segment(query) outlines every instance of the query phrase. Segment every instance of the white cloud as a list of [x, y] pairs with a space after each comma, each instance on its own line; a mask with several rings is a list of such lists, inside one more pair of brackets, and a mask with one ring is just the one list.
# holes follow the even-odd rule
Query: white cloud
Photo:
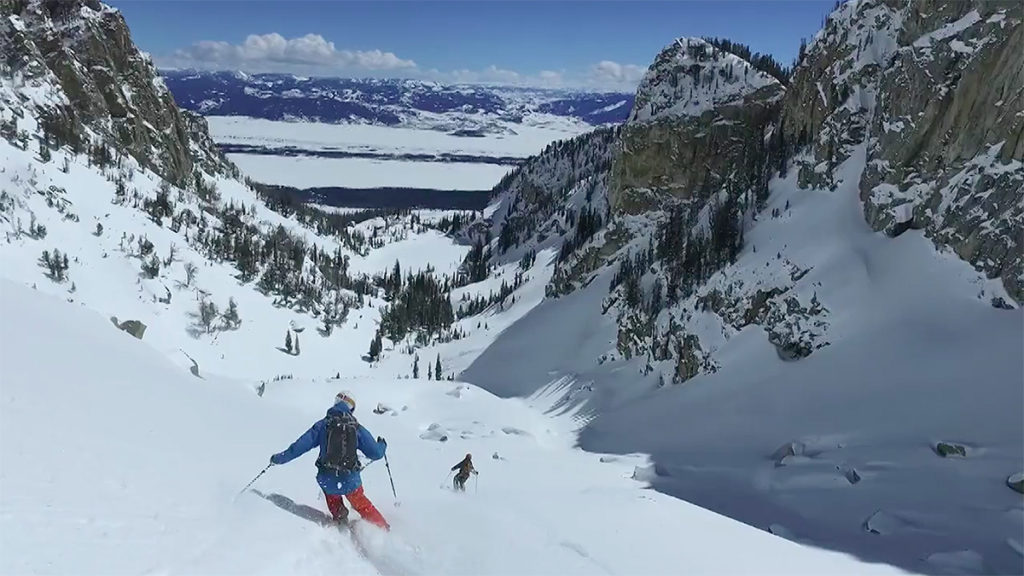
[[647, 70], [643, 67], [631, 64], [622, 64], [608, 60], [603, 60], [592, 67], [587, 77], [587, 84], [596, 87], [600, 86], [634, 90]]
[[435, 69], [424, 70], [415, 77], [442, 83], [457, 84], [486, 84], [527, 87], [550, 88], [558, 88], [566, 86], [565, 74], [559, 71], [543, 70], [535, 74], [527, 74], [491, 65], [480, 70], [460, 69], [449, 71], [442, 71]]
[[574, 70], [542, 70], [536, 73], [526, 73], [491, 65], [481, 69], [464, 69], [444, 70], [420, 68], [414, 60], [402, 58], [393, 53], [380, 50], [362, 50], [340, 49], [333, 43], [317, 33], [289, 39], [278, 33], [250, 35], [239, 45], [221, 41], [200, 41], [166, 56], [157, 58], [158, 65], [165, 67], [295, 73], [303, 75], [401, 77], [428, 80], [451, 84], [489, 84], [551, 88], [582, 88], [592, 90], [633, 92], [646, 69], [632, 64], [622, 64], [609, 60], [603, 60], [587, 68]]
[[491, 65], [482, 70], [472, 70], [464, 69], [456, 70], [446, 73], [433, 70], [430, 72], [435, 73], [440, 77], [438, 79], [443, 81], [446, 77], [456, 83], [491, 83], [498, 84], [519, 85], [522, 81], [523, 77], [517, 72], [510, 70], [498, 68], [494, 65]]
[[415, 61], [400, 58], [393, 53], [379, 50], [359, 51], [337, 49], [334, 43], [317, 34], [308, 34], [299, 38], [288, 39], [277, 33], [259, 35], [249, 35], [242, 44], [235, 45], [221, 41], [202, 41], [177, 51], [168, 61], [178, 66], [193, 66], [203, 68], [243, 67], [260, 71], [291, 71], [295, 69], [321, 69], [325, 72], [336, 72], [344, 70], [374, 71], [416, 69]]
[[549, 70], [542, 70], [538, 75], [539, 78], [543, 86], [557, 87], [562, 85], [564, 81], [563, 73]]

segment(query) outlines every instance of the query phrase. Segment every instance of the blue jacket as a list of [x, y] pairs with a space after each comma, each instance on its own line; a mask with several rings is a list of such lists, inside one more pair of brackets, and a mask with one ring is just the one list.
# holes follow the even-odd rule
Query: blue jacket
[[[325, 447], [325, 418], [315, 423], [287, 449], [271, 457], [271, 462], [276, 465], [284, 464], [302, 455], [315, 447], [319, 447], [321, 457]], [[361, 487], [361, 477], [358, 469], [347, 473], [337, 474], [330, 472], [320, 471], [317, 476], [317, 480], [325, 494], [346, 495]], [[359, 424], [357, 436], [357, 447], [369, 460], [377, 460], [383, 457], [386, 449], [386, 444], [382, 442], [377, 442], [366, 428]], [[327, 416], [341, 412], [350, 412], [348, 405], [341, 401], [327, 411]]]

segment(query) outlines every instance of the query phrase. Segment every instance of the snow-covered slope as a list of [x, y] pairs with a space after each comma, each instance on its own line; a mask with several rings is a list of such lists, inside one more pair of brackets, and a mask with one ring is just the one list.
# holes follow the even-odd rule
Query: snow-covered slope
[[[670, 45], [655, 62], [638, 92], [634, 116], [609, 146], [581, 138], [529, 162], [507, 179], [489, 229], [498, 248], [511, 217], [546, 216], [514, 231], [518, 252], [552, 243], [563, 246], [545, 300], [502, 336], [461, 376], [501, 395], [529, 394], [539, 383], [560, 388], [566, 406], [582, 405], [593, 418], [581, 435], [583, 446], [597, 450], [652, 451], [662, 474], [654, 486], [765, 529], [923, 572], [1022, 572], [1023, 507], [1006, 479], [1024, 467], [1023, 329], [1019, 300], [1022, 157], [1019, 123], [1024, 113], [1014, 81], [1022, 67], [1020, 3], [863, 1], [842, 3], [808, 47], [791, 79], [757, 86], [727, 81], [729, 64], [744, 49], [716, 50], [685, 42]], [[573, 223], [587, 182], [602, 218], [583, 226]], [[529, 167], [562, 166], [565, 180], [529, 178]], [[611, 166], [596, 170], [575, 160], [609, 153]], [[963, 459], [941, 458], [939, 443], [963, 446]], [[998, 70], [991, 84], [979, 79]]]
[[[468, 384], [401, 381], [295, 381], [260, 398], [241, 382], [217, 378], [196, 380], [143, 343], [110, 328], [105, 318], [78, 306], [0, 279], [0, 362], [3, 366], [3, 398], [0, 407], [0, 487], [0, 573], [320, 574], [559, 573], [730, 573], [845, 574], [894, 573], [891, 568], [858, 563], [850, 558], [794, 544], [644, 488], [645, 483], [628, 477], [642, 457], [605, 458], [575, 450], [572, 415], [546, 416], [536, 410], [546, 400], [501, 400]], [[326, 516], [313, 477], [312, 455], [268, 471], [248, 494], [234, 495], [265, 464], [268, 454], [283, 448], [325, 410], [325, 402], [340, 388], [350, 389], [358, 400], [357, 416], [375, 433], [389, 438], [389, 458], [401, 506], [393, 505], [383, 464], [372, 464], [364, 473], [367, 491], [393, 525], [389, 535], [358, 524], [354, 540], [320, 524]], [[480, 477], [467, 495], [447, 490], [446, 471], [468, 451], [474, 452]], [[380, 415], [370, 409], [379, 405], [394, 409]]]
[[[0, 42], [10, 55], [0, 78], [0, 410], [0, 572], [335, 573], [853, 572], [874, 570], [850, 558], [797, 546], [664, 495], [679, 495], [775, 534], [921, 572], [1020, 572], [1024, 507], [1005, 479], [1022, 470], [1021, 313], [1005, 289], [911, 228], [892, 238], [873, 232], [862, 212], [865, 174], [882, 167], [874, 153], [895, 148], [864, 128], [880, 121], [872, 77], [856, 87], [823, 124], [817, 112], [775, 116], [802, 100], [813, 80], [788, 88], [737, 84], [733, 51], [718, 51], [697, 70], [701, 106], [554, 144], [503, 180], [483, 221], [449, 228], [479, 243], [470, 249], [422, 223], [439, 215], [384, 216], [348, 226], [272, 201], [234, 179], [234, 168], [218, 156], [202, 122], [177, 112], [115, 12], [93, 0], [53, 3], [1, 1]], [[257, 485], [264, 495], [232, 500], [236, 490], [316, 418], [340, 387], [355, 390], [366, 424], [388, 438], [402, 507], [388, 506], [386, 473], [378, 463], [367, 471], [368, 490], [396, 526], [391, 536], [362, 532], [366, 563], [346, 540], [294, 515], [320, 516], [310, 459], [267, 473]], [[447, 276], [437, 309], [475, 309], [438, 333], [386, 337], [376, 362], [362, 359], [395, 290], [369, 278], [397, 262], [405, 273], [429, 268]], [[1021, 29], [1010, 11], [957, 26], [959, 5], [947, 3], [906, 34], [950, 47], [983, 27], [1001, 48], [1000, 21]], [[460, 499], [438, 487], [449, 466], [470, 449], [483, 472], [480, 491]], [[889, 6], [865, 0], [856, 4], [857, 39], [887, 38]], [[114, 77], [153, 86], [152, 106], [125, 106], [137, 92], [109, 91], [122, 83], [96, 80], [110, 60], [128, 63]], [[1017, 224], [981, 176], [962, 198], [992, 200], [1007, 220], [983, 218], [994, 240]], [[1003, 146], [979, 174], [1014, 182], [1021, 169], [1015, 146]], [[433, 360], [509, 401], [462, 382], [401, 378]], [[825, 41], [817, 40], [805, 69], [830, 68]], [[124, 41], [66, 49], [61, 33], [72, 43], [109, 34]], [[668, 66], [659, 86], [687, 81], [687, 69]], [[996, 271], [1012, 260], [1008, 243], [995, 245]], [[113, 328], [111, 315], [142, 341]]]
[[[497, 339], [461, 377], [505, 397], [531, 394], [539, 382], [560, 388], [565, 406], [583, 406], [594, 418], [582, 432], [581, 444], [586, 450], [651, 453], [657, 465], [653, 487], [790, 538], [929, 573], [950, 571], [947, 554], [970, 549], [968, 572], [1018, 573], [1024, 564], [1019, 552], [1024, 516], [1020, 495], [1006, 487], [1006, 478], [1024, 468], [1023, 333], [1021, 311], [993, 309], [988, 300], [1004, 290], [952, 255], [937, 253], [919, 231], [892, 240], [873, 232], [862, 217], [856, 188], [863, 150], [844, 167], [849, 177], [835, 192], [799, 189], [795, 175], [773, 181], [766, 211], [779, 210], [781, 218], [763, 218], [747, 231], [747, 244], [735, 264], [714, 275], [690, 297], [660, 313], [654, 326], [654, 341], [680, 330], [696, 335], [715, 373], [695, 376], [680, 387], [666, 385], [678, 369], [674, 358], [622, 357], [620, 327], [608, 309], [608, 287], [615, 269], [604, 269], [583, 289], [541, 304]], [[755, 304], [737, 304], [738, 320], [725, 313], [733, 298], [776, 290], [785, 292], [767, 307], [789, 338], [808, 333], [821, 348], [799, 362], [784, 360], [757, 324], [743, 325], [742, 312]], [[967, 448], [966, 458], [941, 458], [935, 451], [938, 442], [959, 443]]]

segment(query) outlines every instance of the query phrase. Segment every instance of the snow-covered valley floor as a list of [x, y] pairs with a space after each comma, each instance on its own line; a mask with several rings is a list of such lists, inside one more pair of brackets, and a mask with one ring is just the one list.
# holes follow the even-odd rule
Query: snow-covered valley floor
[[[651, 490], [631, 476], [642, 456], [603, 457], [576, 449], [573, 414], [545, 415], [546, 398], [502, 400], [466, 383], [383, 379], [293, 380], [258, 397], [249, 382], [212, 376], [197, 380], [144, 343], [116, 330], [97, 313], [6, 280], [0, 280], [0, 363], [3, 367], [0, 394], [0, 574], [627, 574], [710, 573], [842, 574], [894, 573], [891, 567], [864, 564], [839, 554], [801, 546]], [[283, 449], [322, 414], [338, 389], [350, 389], [358, 400], [357, 415], [374, 434], [385, 436], [399, 501], [393, 502], [384, 463], [373, 463], [364, 473], [366, 490], [394, 527], [389, 535], [358, 525], [355, 541], [318, 523], [327, 512], [314, 480], [313, 455], [269, 470], [248, 494], [235, 495], [276, 451]], [[481, 475], [466, 495], [447, 490], [447, 470], [467, 452], [473, 452]]]
[[[284, 122], [242, 117], [208, 117], [211, 133], [219, 144], [248, 146], [263, 149], [263, 154], [232, 153], [228, 156], [248, 176], [259, 182], [304, 188], [321, 187], [369, 188], [376, 187], [394, 187], [448, 190], [490, 190], [512, 167], [497, 158], [523, 158], [538, 153], [550, 142], [580, 134], [592, 128], [585, 123], [538, 113], [527, 123], [506, 125], [505, 131], [478, 137], [460, 137], [439, 130], [352, 124], [328, 124], [305, 122]], [[409, 154], [425, 156], [461, 155], [475, 157], [475, 162], [451, 162], [400, 159]], [[377, 158], [329, 158], [316, 156], [318, 152], [372, 154]], [[299, 155], [272, 155], [276, 151], [289, 148], [301, 151]], [[486, 162], [487, 157], [495, 158], [495, 162]]]

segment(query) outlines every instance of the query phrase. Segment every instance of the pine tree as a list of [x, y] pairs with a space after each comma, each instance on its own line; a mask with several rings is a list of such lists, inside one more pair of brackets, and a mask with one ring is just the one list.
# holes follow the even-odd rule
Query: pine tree
[[418, 380], [419, 376], [419, 358], [417, 353], [414, 357], [413, 372], [413, 378]]
[[191, 262], [187, 262], [184, 268], [186, 276], [185, 286], [190, 287], [195, 278], [197, 271], [197, 267]]
[[433, 366], [432, 364], [428, 364], [428, 380], [433, 380]]
[[287, 353], [291, 354], [293, 350], [292, 344], [291, 331], [286, 331], [286, 335], [285, 346]]
[[440, 359], [440, 355], [438, 353], [436, 360], [434, 371], [437, 379], [439, 380], [441, 379], [442, 367]]
[[332, 335], [333, 331], [333, 309], [329, 310], [325, 310], [322, 320], [323, 322], [323, 327], [321, 330], [323, 334], [328, 337]]
[[382, 338], [380, 333], [378, 332], [375, 336], [371, 342], [370, 346], [369, 355], [371, 361], [376, 361], [379, 357], [381, 353], [382, 349]]
[[208, 333], [212, 332], [213, 323], [218, 314], [217, 306], [213, 303], [204, 300], [199, 303], [199, 316], [200, 324], [204, 330]]
[[294, 355], [298, 356], [301, 352], [300, 348], [299, 339], [298, 333], [296, 333], [294, 341]]
[[228, 329], [237, 329], [240, 325], [241, 321], [238, 312], [237, 303], [233, 298], [229, 298], [229, 304], [222, 317]]
[[147, 262], [143, 262], [142, 269], [143, 273], [149, 278], [155, 278], [159, 273], [161, 263], [158, 257], [154, 253]]

